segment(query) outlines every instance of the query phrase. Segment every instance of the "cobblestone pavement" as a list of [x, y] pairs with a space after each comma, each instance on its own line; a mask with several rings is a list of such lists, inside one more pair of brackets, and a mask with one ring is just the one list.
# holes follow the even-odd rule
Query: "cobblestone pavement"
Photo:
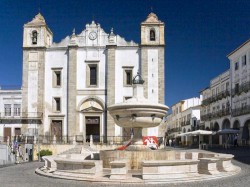
[[[94, 187], [113, 186], [111, 187], [119, 186], [130, 187], [133, 185], [118, 184], [110, 184], [112, 185], [98, 183], [98, 184], [91, 183], [80, 181], [76, 181], [50, 178], [41, 176], [35, 174], [35, 169], [43, 165], [43, 163], [37, 162], [33, 162], [29, 163], [21, 164], [0, 168], [0, 187], [81, 187], [89, 186]], [[225, 153], [230, 153], [235, 155], [235, 159], [233, 163], [241, 167], [242, 170], [239, 174], [226, 178], [215, 180], [197, 182], [183, 183], [168, 184], [160, 185], [143, 185], [146, 186], [150, 186], [150, 187], [154, 186], [161, 187], [159, 186], [170, 187], [203, 187], [210, 187], [214, 186], [219, 187], [250, 187], [250, 147], [240, 147], [238, 148], [232, 148], [228, 150], [222, 149], [211, 149], [211, 151]], [[136, 187], [141, 185], [134, 185]]]

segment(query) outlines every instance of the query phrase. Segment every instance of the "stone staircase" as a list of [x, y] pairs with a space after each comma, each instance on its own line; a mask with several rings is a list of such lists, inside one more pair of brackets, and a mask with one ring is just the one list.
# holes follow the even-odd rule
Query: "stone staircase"
[[76, 145], [76, 146], [61, 153], [58, 155], [62, 155], [75, 154], [80, 154], [82, 149], [82, 145]]
[[96, 153], [99, 151], [95, 150], [88, 145], [76, 145], [76, 146], [61, 153], [58, 155], [62, 155], [75, 154], [81, 154], [83, 152], [89, 152], [90, 154], [92, 153]]

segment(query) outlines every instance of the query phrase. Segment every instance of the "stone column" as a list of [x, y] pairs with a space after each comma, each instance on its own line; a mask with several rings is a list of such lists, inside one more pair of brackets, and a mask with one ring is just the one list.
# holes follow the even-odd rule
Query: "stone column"
[[144, 97], [147, 98], [148, 98], [148, 48], [146, 47], [141, 47], [141, 75], [144, 81], [145, 81], [143, 85], [144, 89]]
[[[107, 68], [106, 77], [107, 81], [106, 85], [107, 91], [107, 106], [109, 106], [115, 103], [115, 60], [116, 46], [114, 45], [110, 45], [108, 46], [107, 47]], [[105, 134], [108, 136], [115, 136], [115, 123], [111, 115], [107, 112], [107, 133], [108, 134], [104, 133]], [[104, 127], [105, 129], [105, 124]], [[105, 132], [105, 130], [103, 131]]]
[[164, 54], [164, 47], [159, 47], [158, 60], [158, 85], [159, 83], [158, 87], [159, 91], [158, 89], [159, 100], [158, 102], [162, 104], [165, 104], [165, 76], [164, 78], [165, 74], [165, 70], [164, 63], [165, 65]]
[[76, 77], [77, 57], [77, 46], [75, 45], [68, 47], [68, 72], [67, 76], [68, 78], [67, 103], [68, 113], [67, 111], [68, 119], [67, 130], [68, 140], [75, 135], [78, 130], [79, 127], [77, 127], [76, 122], [76, 114], [77, 116], [76, 109], [76, 88]]

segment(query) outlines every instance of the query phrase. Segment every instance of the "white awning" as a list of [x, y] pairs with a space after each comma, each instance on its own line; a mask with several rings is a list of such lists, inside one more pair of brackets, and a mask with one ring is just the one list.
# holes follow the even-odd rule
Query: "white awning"
[[183, 133], [176, 135], [180, 137], [181, 136], [189, 136], [204, 135], [213, 135], [216, 133], [212, 131], [202, 130], [195, 130], [197, 131], [192, 131], [184, 133]]

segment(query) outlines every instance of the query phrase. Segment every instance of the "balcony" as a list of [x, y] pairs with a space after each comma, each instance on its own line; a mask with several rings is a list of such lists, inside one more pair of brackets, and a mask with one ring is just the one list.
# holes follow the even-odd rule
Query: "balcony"
[[40, 124], [43, 117], [43, 113], [39, 112], [27, 113], [28, 112], [24, 112], [20, 113], [15, 113], [17, 114], [12, 113], [7, 115], [4, 113], [0, 113], [0, 124], [10, 124], [17, 123], [26, 124], [30, 124], [34, 123], [36, 124]]
[[168, 129], [168, 134], [179, 132], [181, 132], [181, 128], [179, 127], [176, 128]]
[[220, 110], [216, 112], [205, 114], [201, 115], [201, 120], [204, 121], [211, 121], [209, 120], [214, 119], [229, 115], [230, 115], [230, 108], [226, 108], [221, 110]]
[[222, 99], [227, 97], [230, 96], [230, 92], [227, 90], [220, 92], [216, 95], [203, 100], [202, 103], [202, 105], [209, 105], [209, 104]]
[[248, 105], [243, 107], [232, 109], [232, 116], [234, 117], [242, 115], [249, 114], [250, 112], [250, 105]]
[[237, 95], [239, 95], [244, 92], [247, 93], [250, 89], [250, 82], [247, 82], [242, 84], [238, 87], [236, 87], [232, 89], [232, 95], [233, 97]]

